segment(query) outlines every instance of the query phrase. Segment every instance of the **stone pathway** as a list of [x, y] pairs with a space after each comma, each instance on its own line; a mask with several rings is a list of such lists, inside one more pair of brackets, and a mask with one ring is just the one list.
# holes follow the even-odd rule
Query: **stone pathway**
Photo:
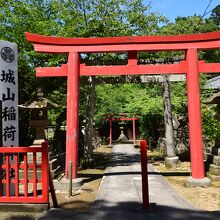
[[149, 195], [151, 206], [151, 210], [142, 210], [142, 200], [141, 183], [140, 156], [138, 150], [131, 145], [127, 144], [120, 144], [113, 147], [112, 157], [103, 177], [100, 187], [98, 191], [96, 200], [91, 208], [91, 210], [85, 213], [78, 213], [60, 209], [51, 209], [40, 218], [38, 219], [42, 220], [51, 219], [56, 220], [60, 219], [91, 220], [95, 219], [98, 220], [144, 220], [148, 219], [157, 220], [161, 219], [166, 220], [183, 220], [187, 219], [194, 220], [220, 220], [220, 212], [209, 212], [197, 210], [180, 196], [176, 192], [163, 177], [154, 171], [153, 167], [149, 164]]

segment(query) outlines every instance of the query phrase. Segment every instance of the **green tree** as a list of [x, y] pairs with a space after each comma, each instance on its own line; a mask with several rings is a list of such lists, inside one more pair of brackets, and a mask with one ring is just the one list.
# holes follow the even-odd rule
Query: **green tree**
[[[160, 34], [164, 35], [168, 35], [173, 34], [173, 35], [184, 34], [188, 34], [201, 33], [206, 32], [215, 31], [219, 29], [219, 5], [212, 11], [210, 18], [204, 19], [200, 16], [178, 17], [176, 18], [175, 23], [170, 23], [160, 29]], [[180, 116], [184, 114], [183, 110], [183, 106], [187, 104], [187, 98], [185, 90], [185, 83], [172, 83], [171, 88], [172, 104], [174, 113]], [[207, 105], [202, 104], [202, 109], [203, 130], [204, 134], [208, 139], [212, 139], [219, 134], [219, 129], [213, 117], [214, 112], [212, 108], [207, 107]], [[207, 62], [219, 62], [219, 56], [220, 58], [219, 50], [213, 50], [209, 51], [199, 51], [199, 58], [203, 59]], [[201, 76], [200, 84], [201, 88], [201, 102], [205, 101], [207, 97], [207, 93], [204, 89], [204, 85], [206, 81], [210, 76], [205, 74]], [[177, 55], [180, 53], [173, 52], [172, 55]], [[164, 55], [169, 55], [172, 53], [167, 53]]]
[[163, 35], [169, 35], [188, 34], [201, 33], [205, 32], [209, 32], [214, 31], [218, 29], [216, 25], [213, 21], [212, 19], [204, 19], [200, 16], [198, 16], [194, 15], [196, 16], [182, 17], [178, 17], [175, 19], [175, 23], [170, 23], [164, 26], [160, 29], [160, 33]]
[[[40, 54], [34, 52], [31, 44], [27, 42], [24, 36], [24, 31], [46, 35], [73, 37], [95, 37], [114, 36], [137, 35], [155, 35], [159, 29], [158, 24], [167, 20], [158, 14], [150, 11], [150, 6], [144, 4], [142, 0], [90, 0], [44, 0], [40, 1], [36, 0], [10, 0], [6, 1], [0, 0], [0, 17], [1, 21], [0, 34], [0, 38], [4, 40], [12, 41], [18, 44], [19, 48], [19, 102], [22, 103], [34, 98], [35, 92], [39, 86], [43, 87], [46, 96], [56, 103], [58, 99], [61, 107], [59, 113], [50, 112], [50, 116], [55, 123], [55, 119], [65, 109], [66, 91], [66, 80], [58, 77], [53, 80], [45, 78], [41, 79], [36, 78], [34, 72], [36, 66], [56, 66], [67, 62], [67, 56]], [[88, 55], [84, 54], [81, 58], [84, 63], [90, 60], [98, 59], [105, 60], [118, 59], [115, 55], [97, 55], [92, 54]], [[81, 89], [82, 97], [86, 97], [87, 89], [91, 87], [86, 84], [81, 84]], [[80, 113], [86, 113], [86, 102], [81, 102]]]
[[219, 28], [220, 24], [220, 5], [217, 5], [212, 11], [212, 12], [209, 19], [215, 23]]

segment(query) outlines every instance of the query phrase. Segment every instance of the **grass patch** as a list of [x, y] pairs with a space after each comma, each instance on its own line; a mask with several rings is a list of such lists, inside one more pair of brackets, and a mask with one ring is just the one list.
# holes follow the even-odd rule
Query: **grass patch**
[[164, 154], [158, 151], [154, 150], [155, 151], [147, 151], [147, 155], [148, 161], [149, 163], [160, 162], [164, 161], [165, 156], [164, 155]]

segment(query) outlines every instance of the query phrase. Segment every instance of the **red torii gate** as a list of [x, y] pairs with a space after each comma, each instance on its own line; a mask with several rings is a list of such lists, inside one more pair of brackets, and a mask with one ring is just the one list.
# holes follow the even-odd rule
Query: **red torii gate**
[[[135, 121], [140, 119], [136, 118], [136, 116], [135, 118], [133, 113], [133, 116], [133, 117], [127, 117], [127, 115], [125, 114], [106, 114], [102, 115], [107, 117], [102, 119], [110, 121], [109, 122], [109, 145], [112, 145], [112, 122], [113, 120], [128, 121], [132, 121], [132, 125], [133, 141], [134, 145], [136, 142], [136, 132]], [[117, 117], [118, 116], [120, 117]]]
[[[200, 34], [190, 35], [164, 36], [134, 36], [118, 37], [96, 38], [72, 38], [45, 36], [29, 33], [25, 33], [27, 40], [34, 43], [34, 49], [39, 52], [54, 53], [68, 53], [68, 63], [58, 67], [52, 67], [36, 68], [36, 74], [38, 77], [59, 76], [67, 76], [67, 123], [66, 146], [66, 177], [68, 177], [69, 166], [69, 162], [73, 161], [73, 172], [72, 177], [76, 179], [77, 171], [78, 135], [78, 118], [79, 96], [79, 76], [86, 76], [144, 74], [186, 74], [188, 103], [189, 133], [190, 131], [190, 149], [192, 176], [188, 179], [191, 184], [205, 185], [209, 180], [205, 178], [204, 171], [203, 151], [202, 142], [202, 128], [201, 123], [200, 98], [199, 73], [216, 73], [220, 72], [220, 63], [207, 63], [198, 60], [198, 50], [216, 49], [220, 48], [220, 31]], [[142, 65], [137, 65], [137, 51], [185, 51], [186, 55], [186, 60], [176, 64]], [[128, 52], [128, 65], [106, 66], [88, 66], [81, 64], [79, 59], [80, 53], [101, 53], [104, 52]]]

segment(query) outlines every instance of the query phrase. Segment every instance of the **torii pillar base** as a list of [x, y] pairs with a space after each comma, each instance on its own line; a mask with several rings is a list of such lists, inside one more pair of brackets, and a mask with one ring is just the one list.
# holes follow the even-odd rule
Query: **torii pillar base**
[[186, 186], [189, 187], [206, 187], [210, 186], [211, 182], [211, 180], [209, 178], [205, 177], [201, 179], [196, 179], [192, 177], [188, 177], [190, 178], [187, 178], [186, 182]]

